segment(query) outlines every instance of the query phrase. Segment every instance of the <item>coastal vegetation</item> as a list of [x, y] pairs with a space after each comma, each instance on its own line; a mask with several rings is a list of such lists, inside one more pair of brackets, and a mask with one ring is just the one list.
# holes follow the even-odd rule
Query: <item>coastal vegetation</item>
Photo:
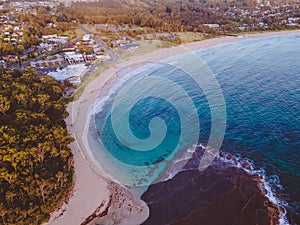
[[64, 88], [63, 84], [48, 76], [37, 76], [33, 70], [29, 66], [25, 72], [11, 72], [1, 69], [0, 80], [0, 190], [0, 224], [41, 224], [49, 219], [49, 213], [53, 211], [62, 204], [69, 192], [72, 185], [73, 175], [73, 159], [71, 150], [68, 146], [73, 140], [67, 132], [66, 125], [64, 119], [68, 115], [64, 104], [59, 102]]
[[[0, 152], [0, 224], [41, 224], [49, 219], [49, 215], [66, 201], [73, 185], [73, 158], [71, 150], [68, 146], [73, 140], [68, 133], [64, 119], [68, 116], [65, 104], [78, 98], [92, 81], [109, 66], [131, 56], [146, 54], [160, 48], [166, 48], [184, 43], [202, 40], [221, 35], [230, 35], [245, 32], [300, 28], [300, 13], [298, 4], [293, 3], [282, 5], [262, 6], [255, 0], [206, 1], [180, 0], [99, 0], [97, 1], [65, 3], [49, 2], [50, 6], [38, 6], [34, 4], [26, 8], [23, 3], [35, 1], [22, 2], [18, 11], [15, 5], [0, 3], [3, 8], [0, 12]], [[65, 58], [67, 51], [74, 52], [74, 56], [95, 55], [94, 61], [87, 62], [78, 60], [78, 64], [92, 64], [81, 78], [77, 72], [71, 72], [70, 75], [80, 77], [81, 84], [77, 86], [66, 80], [62, 83], [49, 76], [40, 75], [48, 71], [68, 65]], [[109, 60], [98, 60], [97, 57], [109, 56]], [[34, 70], [26, 65], [36, 66], [39, 76]], [[22, 71], [16, 71], [17, 64]], [[89, 37], [83, 42], [83, 36]], [[72, 94], [66, 95], [68, 89]], [[43, 5], [47, 3], [43, 1], [39, 1]], [[67, 40], [64, 44], [61, 40]]]
[[[56, 14], [50, 13], [50, 9], [46, 7], [37, 7], [33, 9], [34, 14], [30, 13], [19, 14], [9, 22], [13, 25], [9, 25], [2, 23], [7, 26], [3, 29], [0, 25], [0, 59], [4, 56], [9, 55], [16, 56], [17, 60], [20, 65], [21, 61], [25, 61], [21, 57], [26, 55], [26, 58], [33, 58], [40, 54], [37, 50], [43, 36], [44, 35], [64, 35], [68, 34], [71, 39], [77, 38], [76, 31], [76, 24], [68, 22], [61, 12], [57, 12]], [[5, 10], [0, 11], [0, 17], [7, 11]]]
[[[81, 1], [73, 3], [71, 7], [62, 7], [61, 10], [66, 18], [70, 21], [75, 19], [82, 23], [97, 24], [113, 24], [118, 26], [124, 24], [135, 25], [141, 27], [146, 27], [157, 32], [187, 32], [185, 31], [205, 33], [215, 35], [220, 35], [226, 33], [271, 30], [293, 29], [298, 27], [297, 22], [299, 22], [299, 6], [294, 0], [280, 1], [270, 0], [269, 3], [263, 3], [267, 1], [247, 0], [230, 0], [226, 1], [214, 0], [210, 1], [202, 0], [198, 1], [190, 0], [183, 0], [177, 1], [167, 0], [138, 0], [134, 1], [122, 0], [100, 0], [96, 1]], [[294, 20], [295, 23], [290, 23]]]

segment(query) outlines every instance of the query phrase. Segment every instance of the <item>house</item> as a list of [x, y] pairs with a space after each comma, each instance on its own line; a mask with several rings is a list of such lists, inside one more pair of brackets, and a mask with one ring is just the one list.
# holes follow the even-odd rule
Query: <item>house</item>
[[78, 53], [72, 52], [65, 52], [64, 55], [65, 60], [71, 65], [73, 64], [77, 64], [84, 63], [85, 61], [85, 59], [83, 55]]
[[83, 42], [87, 42], [90, 41], [90, 35], [89, 34], [85, 34], [84, 36], [83, 34], [82, 40]]
[[96, 55], [89, 54], [91, 55], [85, 55], [84, 57], [86, 62], [91, 62], [96, 60], [97, 59]]
[[218, 24], [203, 24], [203, 25], [208, 27], [211, 28], [218, 28], [221, 26]]
[[21, 31], [16, 31], [18, 32], [14, 32], [20, 37], [24, 36], [23, 35], [23, 32]]
[[67, 79], [67, 82], [68, 80], [71, 84], [75, 85], [79, 85], [82, 81], [82, 80], [81, 76], [74, 76]]
[[34, 67], [41, 67], [56, 66], [60, 66], [65, 64], [66, 62], [64, 58], [65, 57], [63, 57], [59, 55], [55, 55], [55, 57], [53, 58], [48, 58], [44, 60], [40, 60], [36, 62], [31, 62], [31, 66]]
[[102, 36], [101, 39], [106, 42], [110, 41], [110, 39], [108, 37], [104, 36]]
[[4, 30], [8, 30], [12, 28], [12, 26], [10, 25], [6, 25], [8, 24], [4, 25]]
[[297, 23], [288, 23], [287, 26], [293, 26], [291, 27], [295, 26], [299, 26], [299, 24]]
[[139, 44], [135, 43], [131, 43], [133, 44], [124, 44], [120, 45], [120, 48], [126, 51], [129, 51], [135, 49], [139, 47]]
[[0, 60], [0, 67], [6, 68], [7, 66], [7, 64], [5, 60]]
[[299, 19], [298, 17], [296, 18], [291, 17], [287, 19], [288, 23], [298, 23]]
[[97, 59], [104, 61], [106, 60], [110, 60], [112, 58], [108, 55], [97, 55], [97, 57], [96, 55]]
[[74, 47], [66, 47], [62, 49], [63, 52], [67, 52], [74, 51], [77, 49]]
[[75, 92], [75, 90], [71, 88], [66, 89], [63, 93], [64, 98], [65, 97], [69, 97], [73, 95]]
[[48, 43], [57, 44], [63, 44], [67, 43], [68, 39], [68, 37], [62, 36], [58, 36], [54, 38], [48, 38], [47, 41]]
[[13, 33], [11, 36], [11, 37], [16, 38], [20, 37], [19, 36], [17, 33]]
[[44, 43], [40, 43], [38, 47], [38, 49], [41, 49], [39, 50], [45, 52], [48, 51], [52, 51], [54, 47], [54, 45], [52, 44]]
[[47, 23], [47, 27], [54, 28], [55, 26], [54, 25], [56, 24], [52, 23]]
[[93, 49], [95, 54], [98, 55], [104, 55], [104, 50], [99, 48], [95, 48]]
[[6, 62], [14, 62], [12, 63], [17, 62], [18, 58], [17, 60], [17, 56], [13, 55], [6, 55], [2, 57]]
[[47, 39], [51, 38], [55, 38], [59, 35], [55, 34], [52, 34], [54, 35], [42, 35], [42, 38], [46, 40]]
[[86, 43], [89, 45], [91, 45], [95, 44], [95, 41], [94, 40], [90, 40]]
[[39, 53], [37, 52], [39, 51], [33, 48], [30, 48], [26, 50], [28, 56], [29, 55], [32, 57], [37, 57]]

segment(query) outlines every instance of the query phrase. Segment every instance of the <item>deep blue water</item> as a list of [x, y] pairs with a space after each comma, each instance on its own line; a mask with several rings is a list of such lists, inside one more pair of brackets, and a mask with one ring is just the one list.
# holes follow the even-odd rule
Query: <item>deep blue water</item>
[[216, 75], [221, 86], [225, 98], [227, 111], [227, 128], [222, 150], [237, 153], [252, 160], [256, 167], [265, 169], [267, 174], [270, 178], [270, 182], [277, 182], [278, 177], [289, 199], [288, 201], [295, 211], [300, 211], [300, 106], [300, 34], [296, 35], [288, 35], [262, 39], [242, 41], [237, 43], [227, 44], [198, 52]]
[[[226, 102], [227, 120], [226, 131], [221, 150], [245, 157], [253, 161], [254, 167], [265, 170], [269, 182], [278, 188], [282, 188], [283, 197], [295, 213], [300, 210], [300, 112], [300, 34], [293, 34], [268, 38], [248, 40], [226, 44], [202, 50], [196, 52], [206, 63], [218, 80]], [[138, 72], [123, 84], [111, 97], [105, 104], [101, 112], [97, 113], [95, 120], [97, 130], [102, 144], [114, 158], [130, 165], [137, 166], [153, 165], [163, 159], [171, 156], [176, 147], [179, 152], [187, 149], [193, 142], [192, 137], [196, 131], [195, 127], [200, 127], [199, 143], [207, 144], [211, 128], [211, 115], [208, 101], [206, 97], [192, 79], [179, 69], [169, 65], [157, 63], [145, 71]], [[133, 135], [139, 139], [145, 139], [150, 138], [150, 146], [161, 137], [155, 135], [151, 138], [151, 129], [161, 136], [166, 128], [166, 134], [160, 143], [147, 152], [135, 152], [136, 143], [125, 144], [128, 132], [124, 129], [122, 134], [118, 138], [113, 128], [111, 110], [117, 94], [128, 84], [142, 78], [151, 76], [169, 79], [175, 84], [171, 86], [159, 82], [138, 84], [136, 90], [144, 94], [151, 93], [146, 99], [135, 95], [128, 97], [122, 96], [122, 106], [116, 109], [118, 115], [126, 109], [126, 103], [130, 110], [127, 118], [123, 115], [116, 118], [119, 124], [129, 120], [129, 129]], [[180, 104], [189, 101], [195, 105], [199, 121], [194, 118], [188, 104]], [[152, 84], [158, 87], [156, 95], [161, 95], [163, 91], [168, 94], [166, 98], [156, 96]], [[186, 98], [176, 89], [178, 85], [184, 89], [188, 97]], [[149, 129], [150, 120], [155, 117], [161, 118]], [[129, 107], [131, 98], [139, 99], [133, 107]], [[189, 130], [188, 134], [180, 136], [185, 130]], [[173, 105], [174, 100], [178, 102], [178, 107]], [[130, 89], [134, 94], [135, 88]], [[182, 127], [183, 120], [187, 121]], [[193, 62], [189, 61], [192, 67]]]

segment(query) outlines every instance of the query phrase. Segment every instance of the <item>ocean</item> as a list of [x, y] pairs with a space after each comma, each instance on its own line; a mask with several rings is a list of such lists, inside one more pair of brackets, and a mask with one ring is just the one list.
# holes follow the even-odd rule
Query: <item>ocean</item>
[[300, 168], [300, 34], [294, 34], [254, 40], [249, 40], [231, 44], [227, 44], [198, 52], [214, 72], [222, 88], [226, 102], [227, 114], [227, 127], [222, 150], [243, 156], [252, 160], [256, 168], [264, 169], [268, 177], [267, 181], [271, 184], [282, 189], [291, 208], [296, 213], [300, 213]]
[[[246, 159], [256, 173], [264, 175], [264, 180], [276, 202], [288, 210], [290, 223], [300, 224], [300, 121], [300, 34], [290, 34], [265, 38], [244, 40], [199, 50], [187, 55], [175, 56], [162, 62], [147, 62], [120, 70], [118, 76], [109, 83], [114, 86], [108, 96], [98, 99], [90, 120], [90, 131], [89, 140], [93, 147], [92, 157], [100, 169], [114, 180], [128, 186], [143, 186], [146, 191], [143, 195], [152, 196], [148, 193], [152, 185], [157, 185], [176, 178], [177, 173], [185, 170], [184, 164], [193, 156], [195, 145], [217, 148], [212, 157], [202, 161], [204, 165], [203, 170], [210, 166], [218, 152], [229, 154], [238, 161]], [[212, 135], [215, 141], [209, 141]], [[189, 172], [185, 176], [189, 181]], [[182, 191], [188, 192], [188, 187]]]

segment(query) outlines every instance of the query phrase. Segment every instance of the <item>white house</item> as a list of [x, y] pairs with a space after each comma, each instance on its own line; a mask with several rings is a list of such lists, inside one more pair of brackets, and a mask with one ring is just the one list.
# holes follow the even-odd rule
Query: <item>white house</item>
[[55, 34], [53, 35], [42, 35], [43, 40], [44, 39], [55, 38], [59, 35]]
[[64, 54], [65, 59], [70, 65], [75, 64], [84, 63], [85, 61], [84, 56], [81, 54], [73, 52], [65, 52], [65, 56]]
[[89, 41], [90, 39], [90, 35], [89, 34], [85, 34], [84, 36], [83, 34], [82, 41]]
[[109, 60], [112, 58], [108, 55], [97, 55], [97, 57], [96, 55], [97, 59], [105, 61], [105, 60]]
[[67, 43], [68, 39], [68, 37], [64, 36], [58, 36], [54, 38], [48, 38], [47, 41], [51, 43], [52, 41], [52, 43], [63, 44]]
[[71, 84], [76, 85], [80, 84], [82, 81], [81, 76], [75, 76], [71, 77], [67, 79]]
[[218, 24], [202, 24], [205, 26], [212, 28], [218, 28], [221, 26]]

